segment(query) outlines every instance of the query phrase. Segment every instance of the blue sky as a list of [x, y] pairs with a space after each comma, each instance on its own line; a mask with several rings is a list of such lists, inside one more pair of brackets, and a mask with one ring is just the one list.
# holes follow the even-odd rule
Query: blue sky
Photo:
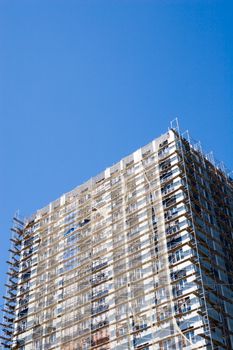
[[170, 121], [179, 115], [181, 130], [188, 129], [193, 137], [201, 141], [207, 151], [212, 151], [232, 169], [233, 95], [233, 1], [197, 0], [182, 1], [116, 0], [82, 0], [0, 0], [0, 155], [1, 159], [0, 188], [0, 232], [1, 236], [0, 273], [0, 295], [2, 295], [9, 247], [9, 230], [13, 213], [19, 208], [22, 216], [27, 216], [96, 174], [167, 130]]

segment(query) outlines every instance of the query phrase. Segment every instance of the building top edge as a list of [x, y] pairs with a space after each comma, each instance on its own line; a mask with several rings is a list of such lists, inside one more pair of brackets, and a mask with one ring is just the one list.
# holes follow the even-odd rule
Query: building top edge
[[97, 182], [104, 178], [106, 171], [110, 172], [110, 175], [114, 173], [115, 169], [120, 166], [121, 162], [125, 163], [129, 162], [133, 160], [133, 156], [141, 150], [142, 154], [147, 152], [152, 146], [152, 142], [160, 143], [168, 137], [173, 131], [174, 130], [170, 129], [165, 133], [164, 133], [158, 137], [153, 139], [152, 141], [141, 147], [129, 154], [110, 166], [104, 169], [104, 170], [93, 177], [77, 186], [70, 191], [67, 192], [62, 194], [61, 196], [45, 205], [45, 206], [37, 210], [31, 215], [30, 216], [25, 218], [25, 222], [27, 223], [31, 221], [36, 219], [37, 215], [38, 216], [44, 215], [47, 212], [52, 208], [55, 208], [56, 206], [60, 206], [61, 200], [63, 197], [65, 202], [65, 198], [73, 195], [80, 190], [84, 189], [92, 184]]
[[85, 181], [71, 190], [63, 194], [56, 199], [50, 202], [45, 206], [37, 210], [30, 216], [24, 219], [26, 225], [30, 222], [41, 217], [41, 216], [46, 214], [50, 211], [65, 204], [67, 199], [73, 197], [79, 193], [83, 192], [97, 183], [106, 178], [106, 174], [111, 177], [123, 163], [125, 166], [134, 160], [139, 152], [143, 155], [150, 150], [153, 149], [153, 144], [158, 144], [158, 145], [170, 137], [179, 137], [186, 140], [190, 145], [192, 149], [202, 155], [209, 164], [219, 173], [225, 176], [230, 182], [233, 187], [233, 181], [227, 172], [222, 162], [217, 164], [212, 152], [208, 154], [202, 151], [201, 142], [197, 142], [190, 137], [188, 131], [180, 134], [178, 120], [176, 117], [175, 122], [175, 127], [171, 121], [171, 126], [168, 131], [155, 138], [150, 142], [124, 157], [117, 162], [106, 168], [104, 170], [88, 180]]

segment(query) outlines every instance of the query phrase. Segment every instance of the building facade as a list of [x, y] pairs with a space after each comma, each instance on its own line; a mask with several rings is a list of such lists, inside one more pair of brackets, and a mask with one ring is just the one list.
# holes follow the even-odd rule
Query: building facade
[[3, 314], [1, 342], [4, 349], [35, 350], [49, 349], [72, 350], [126, 350], [130, 349], [159, 350], [182, 349], [233, 350], [233, 180], [205, 157], [199, 149], [182, 137], [176, 129], [172, 129], [163, 135], [106, 170], [101, 174], [63, 196], [37, 212], [29, 220], [14, 219], [10, 264]]

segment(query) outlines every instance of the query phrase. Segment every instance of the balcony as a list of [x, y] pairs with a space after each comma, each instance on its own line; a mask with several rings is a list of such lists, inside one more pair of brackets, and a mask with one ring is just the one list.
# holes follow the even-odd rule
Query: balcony
[[22, 274], [21, 279], [23, 282], [31, 277], [31, 273], [29, 272]]
[[171, 273], [171, 280], [174, 281], [175, 281], [179, 279], [184, 278], [186, 275], [186, 271], [187, 270], [184, 269], [174, 272]]
[[107, 320], [103, 320], [95, 324], [92, 324], [91, 328], [92, 330], [96, 330], [103, 327], [107, 326], [109, 323], [109, 321]]
[[104, 282], [102, 281], [106, 281], [108, 277], [107, 274], [103, 273], [99, 273], [98, 275], [94, 276], [93, 277], [91, 280], [92, 285], [94, 285]]
[[109, 342], [109, 336], [103, 336], [105, 337], [100, 337], [95, 340], [92, 341], [92, 346], [95, 346], [100, 345], [107, 342], [108, 340]]
[[92, 315], [98, 314], [104, 312], [108, 310], [109, 306], [108, 304], [103, 304], [98, 306], [94, 308], [93, 307], [91, 311]]
[[101, 269], [107, 266], [108, 263], [106, 262], [101, 262], [92, 267], [92, 271], [100, 270]]
[[107, 294], [108, 292], [108, 290], [107, 289], [99, 291], [92, 295], [92, 299], [96, 299], [102, 297], [102, 296]]
[[19, 299], [19, 305], [22, 306], [28, 303], [29, 301], [29, 295], [28, 297], [22, 298]]
[[19, 317], [17, 318], [21, 318], [26, 316], [28, 312], [28, 308], [26, 308], [24, 309], [20, 311], [19, 311], [17, 316]]
[[182, 244], [182, 237], [180, 236], [177, 237], [172, 239], [167, 243], [167, 246], [168, 250], [171, 250]]

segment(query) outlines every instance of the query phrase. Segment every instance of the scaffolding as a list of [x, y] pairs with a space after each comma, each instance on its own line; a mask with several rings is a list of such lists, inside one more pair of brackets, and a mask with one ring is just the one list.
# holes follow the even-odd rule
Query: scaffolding
[[9, 275], [5, 300], [2, 343], [5, 348], [16, 349], [106, 350], [115, 349], [158, 350], [162, 349], [207, 350], [230, 350], [233, 343], [233, 281], [232, 206], [233, 185], [231, 178], [211, 161], [211, 156], [205, 156], [199, 143], [192, 144], [188, 133], [181, 135], [177, 119], [172, 122], [168, 132], [81, 186], [66, 194], [25, 221], [14, 219]]
[[[2, 309], [1, 335], [0, 337], [2, 346], [7, 349], [7, 348], [11, 348], [12, 344], [13, 335], [15, 330], [14, 325], [15, 316], [15, 312], [17, 305], [17, 298], [19, 275], [20, 255], [21, 253], [22, 239], [24, 223], [17, 213], [13, 218], [13, 225], [11, 229], [12, 232], [10, 240], [11, 242], [11, 246], [9, 250], [10, 254], [9, 260], [7, 262], [9, 266], [7, 274], [6, 291], [6, 295], [3, 297], [5, 301], [4, 306]], [[26, 302], [23, 304], [21, 300], [22, 307], [25, 307]]]

